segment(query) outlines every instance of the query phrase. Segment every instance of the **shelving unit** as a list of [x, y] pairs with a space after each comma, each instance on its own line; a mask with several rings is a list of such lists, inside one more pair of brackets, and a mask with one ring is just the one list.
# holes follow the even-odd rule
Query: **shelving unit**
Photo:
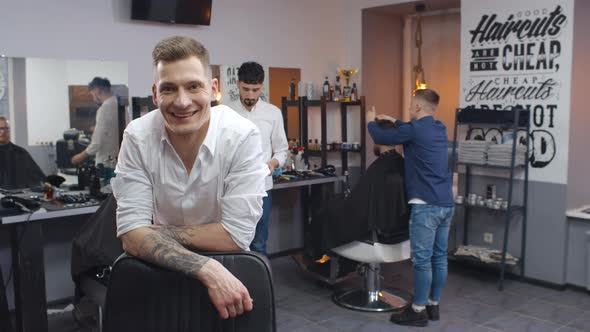
[[[515, 213], [520, 213], [522, 217], [521, 252], [517, 262], [521, 278], [524, 277], [526, 238], [528, 187], [528, 179], [529, 173], [528, 162], [530, 139], [527, 133], [526, 138], [526, 147], [525, 164], [521, 166], [515, 166], [517, 143], [516, 132], [523, 129], [530, 133], [530, 112], [521, 108], [500, 111], [469, 108], [465, 109], [457, 109], [455, 120], [452, 159], [452, 169], [456, 172], [458, 166], [465, 166], [465, 184], [462, 192], [465, 197], [471, 190], [472, 168], [509, 170], [508, 185], [508, 209], [495, 209], [484, 206], [477, 206], [465, 204], [456, 205], [464, 208], [463, 221], [463, 245], [469, 244], [468, 232], [472, 211], [477, 210], [496, 214], [504, 218], [504, 228], [502, 248], [502, 257], [500, 263], [488, 263], [478, 262], [476, 264], [500, 269], [498, 289], [503, 291], [503, 282], [507, 268], [506, 259], [510, 221]], [[492, 125], [499, 126], [501, 130], [512, 130], [513, 136], [510, 166], [503, 166], [458, 162], [458, 143], [457, 139], [458, 131], [460, 125], [468, 125], [470, 130], [473, 125]], [[513, 193], [516, 170], [524, 171], [523, 204], [519, 205], [513, 205]], [[466, 262], [475, 263], [476, 260], [453, 255], [452, 259]]]
[[[366, 144], [366, 126], [365, 97], [361, 96], [359, 101], [349, 102], [340, 102], [328, 101], [323, 97], [319, 100], [310, 100], [305, 97], [300, 97], [296, 100], [290, 100], [286, 97], [282, 97], [282, 109], [285, 131], [287, 131], [288, 125], [288, 118], [287, 113], [289, 107], [298, 107], [299, 135], [302, 146], [306, 149], [308, 156], [321, 156], [321, 167], [327, 167], [328, 153], [340, 153], [342, 162], [342, 175], [348, 170], [348, 161], [350, 154], [359, 153], [361, 158], [361, 173], [364, 173], [366, 166], [366, 156], [365, 152]], [[339, 104], [341, 115], [341, 125], [342, 141], [346, 142], [348, 138], [348, 130], [347, 115], [349, 107], [360, 106], [360, 118], [361, 146], [360, 150], [348, 150], [328, 151], [327, 148], [328, 141], [327, 136], [327, 109], [329, 104]], [[308, 112], [311, 107], [316, 108], [320, 107], [321, 117], [321, 138], [321, 151], [310, 151], [308, 148]]]

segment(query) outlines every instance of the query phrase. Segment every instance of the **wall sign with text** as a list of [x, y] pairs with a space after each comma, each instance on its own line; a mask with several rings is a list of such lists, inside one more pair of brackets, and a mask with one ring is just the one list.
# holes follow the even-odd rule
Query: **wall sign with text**
[[471, 0], [462, 2], [461, 17], [461, 107], [473, 106], [478, 108], [504, 110], [519, 105], [531, 111], [531, 153], [530, 158], [531, 180], [556, 183], [567, 183], [570, 102], [573, 32], [573, 0], [494, 0]]

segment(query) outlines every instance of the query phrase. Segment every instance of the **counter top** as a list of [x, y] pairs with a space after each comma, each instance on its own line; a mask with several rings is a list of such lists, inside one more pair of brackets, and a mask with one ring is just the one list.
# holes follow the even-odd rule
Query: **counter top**
[[573, 218], [584, 219], [590, 221], [590, 213], [586, 212], [582, 212], [585, 210], [590, 212], [590, 205], [586, 205], [578, 208], [571, 209], [566, 211], [566, 216], [569, 217]]
[[342, 177], [338, 176], [333, 176], [329, 177], [320, 177], [311, 179], [307, 179], [287, 181], [283, 181], [273, 184], [273, 190], [298, 187], [312, 185], [337, 182], [341, 181]]

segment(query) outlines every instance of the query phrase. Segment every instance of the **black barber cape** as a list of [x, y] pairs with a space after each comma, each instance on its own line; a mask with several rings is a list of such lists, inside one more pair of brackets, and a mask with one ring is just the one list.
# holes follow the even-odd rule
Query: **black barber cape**
[[82, 227], [72, 242], [71, 269], [72, 278], [76, 284], [76, 292], [77, 296], [81, 295], [79, 291], [79, 281], [83, 274], [94, 276], [101, 273], [104, 268], [112, 266], [116, 259], [123, 253], [122, 244], [116, 235], [116, 215], [117, 203], [113, 195], [109, 195], [102, 203], [100, 207], [88, 220]]
[[45, 176], [43, 172], [30, 155], [25, 149], [11, 143], [0, 145], [0, 188], [7, 189], [15, 189], [26, 188], [40, 185], [40, 182], [44, 180]]
[[409, 209], [404, 187], [404, 161], [402, 156], [393, 150], [383, 154], [371, 164], [352, 191], [348, 198], [336, 198], [326, 202], [323, 206], [314, 213], [312, 220], [312, 242], [314, 258], [319, 258], [330, 249], [357, 240], [372, 239], [373, 231], [378, 235], [377, 242], [392, 244], [399, 243], [409, 239]]

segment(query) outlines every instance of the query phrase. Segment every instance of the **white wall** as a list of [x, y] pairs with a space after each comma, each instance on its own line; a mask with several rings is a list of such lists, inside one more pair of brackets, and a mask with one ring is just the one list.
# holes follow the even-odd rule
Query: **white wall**
[[361, 8], [408, 2], [404, 0], [302, 0], [298, 1], [280, 0], [213, 0], [211, 26], [182, 26], [130, 21], [130, 0], [111, 0], [95, 1], [57, 0], [52, 1], [34, 0], [0, 0], [0, 53], [9, 56], [127, 61], [129, 65], [130, 91], [132, 96], [146, 95], [150, 93], [151, 78], [151, 51], [155, 43], [164, 37], [178, 34], [191, 36], [203, 42], [211, 52], [211, 62], [215, 64], [241, 63], [245, 60], [256, 60], [266, 66], [281, 67], [297, 67], [302, 69], [302, 80], [321, 84], [326, 74], [334, 75], [337, 66], [361, 67]]
[[89, 1], [61, 0], [50, 1], [36, 0], [24, 0], [18, 1], [0, 0], [0, 52], [9, 56], [55, 58], [117, 60], [129, 62], [130, 92], [132, 96], [149, 95], [152, 80], [151, 69], [151, 50], [158, 40], [171, 35], [189, 35], [203, 42], [210, 51], [212, 64], [240, 63], [246, 60], [256, 60], [266, 66], [283, 67], [298, 67], [302, 69], [302, 80], [320, 83], [325, 74], [334, 73], [337, 67], [342, 64], [345, 42], [342, 1], [338, 0], [303, 0], [299, 1], [255, 0], [242, 1], [226, 0], [213, 0], [211, 26], [179, 26], [130, 21], [130, 0]]
[[75, 60], [26, 58], [26, 101], [28, 145], [38, 145], [42, 142], [54, 142], [63, 136], [63, 132], [70, 127], [70, 110], [68, 85], [87, 85], [94, 76], [108, 77], [112, 84], [128, 85], [127, 62]]
[[87, 85], [95, 76], [108, 78], [112, 85], [128, 85], [129, 78], [128, 75], [128, 66], [127, 62], [83, 60], [66, 60], [66, 79], [68, 85]]
[[[213, 0], [211, 26], [182, 26], [130, 21], [130, 0], [79, 1], [73, 0], [22, 0], [18, 1], [0, 0], [0, 54], [16, 57], [29, 57], [63, 59], [105, 60], [127, 62], [129, 67], [129, 89], [131, 96], [145, 96], [150, 94], [152, 81], [151, 64], [151, 50], [158, 40], [171, 35], [189, 35], [203, 42], [210, 51], [212, 64], [240, 63], [246, 60], [258, 61], [265, 66], [302, 68], [302, 81], [313, 82], [319, 87], [325, 75], [334, 76], [338, 67], [353, 67], [361, 69], [361, 8], [404, 2], [397, 0], [302, 0], [298, 1], [278, 0]], [[355, 78], [361, 88], [360, 74]], [[29, 143], [34, 144], [36, 139], [30, 136]]]
[[29, 145], [37, 145], [41, 142], [53, 141], [62, 136], [63, 131], [69, 128], [69, 111], [68, 90], [66, 78], [66, 62], [62, 60], [40, 59], [28, 58], [26, 61], [26, 104], [28, 141]]

